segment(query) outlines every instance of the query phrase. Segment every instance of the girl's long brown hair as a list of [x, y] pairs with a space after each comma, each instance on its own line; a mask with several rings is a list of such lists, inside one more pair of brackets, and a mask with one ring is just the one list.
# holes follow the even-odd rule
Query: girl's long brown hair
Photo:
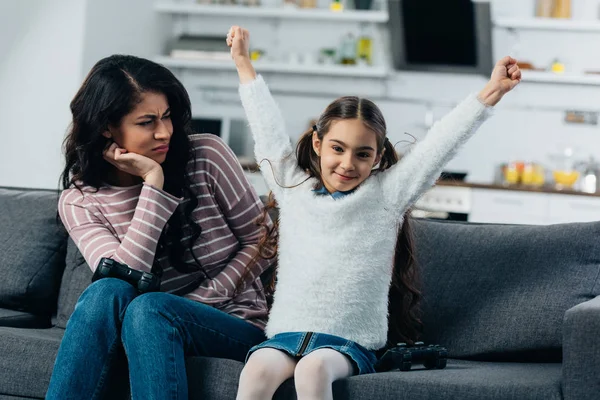
[[[388, 347], [402, 341], [412, 345], [419, 337], [422, 330], [422, 323], [420, 317], [420, 301], [422, 296], [420, 289], [420, 276], [414, 255], [413, 240], [409, 220], [406, 216], [398, 230], [395, 252], [392, 282], [389, 293]], [[319, 156], [313, 151], [312, 138], [314, 131], [322, 142], [333, 121], [345, 119], [359, 119], [376, 135], [377, 145], [377, 153], [382, 155], [379, 166], [375, 173], [388, 169], [400, 160], [392, 144], [386, 137], [386, 124], [380, 109], [371, 101], [352, 96], [340, 97], [330, 104], [320, 117], [315, 126], [304, 133], [299, 140], [296, 149], [298, 164], [311, 177], [318, 178], [318, 185], [322, 185]], [[277, 206], [271, 191], [263, 212], [257, 222], [263, 229], [263, 234], [259, 242], [259, 250], [255, 259], [262, 258], [270, 259], [276, 257], [278, 244], [278, 219], [271, 224], [268, 212]], [[276, 275], [275, 270], [265, 288], [268, 301], [272, 301], [272, 295], [275, 289]]]

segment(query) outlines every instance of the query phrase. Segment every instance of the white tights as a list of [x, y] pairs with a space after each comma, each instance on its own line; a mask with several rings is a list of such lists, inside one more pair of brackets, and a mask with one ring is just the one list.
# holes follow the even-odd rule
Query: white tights
[[282, 351], [271, 348], [263, 348], [252, 353], [240, 376], [237, 400], [270, 400], [279, 386], [289, 378], [294, 377], [298, 400], [333, 400], [332, 383], [336, 380], [351, 376], [353, 372], [353, 367], [349, 359], [344, 355], [332, 349], [319, 349], [314, 351], [297, 361]]

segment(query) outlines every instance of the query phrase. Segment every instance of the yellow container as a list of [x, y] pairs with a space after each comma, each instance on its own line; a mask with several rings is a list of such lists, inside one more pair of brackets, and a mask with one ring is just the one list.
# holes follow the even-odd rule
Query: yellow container
[[576, 171], [571, 170], [571, 171], [556, 170], [552, 172], [556, 184], [560, 186], [568, 187], [572, 187], [579, 178], [579, 173]]
[[516, 184], [520, 182], [520, 172], [517, 167], [515, 163], [509, 163], [504, 169], [503, 171], [504, 175], [504, 182], [508, 184]]
[[332, 0], [331, 4], [330, 5], [330, 10], [338, 12], [341, 11], [343, 11], [343, 5], [341, 1], [342, 0]]

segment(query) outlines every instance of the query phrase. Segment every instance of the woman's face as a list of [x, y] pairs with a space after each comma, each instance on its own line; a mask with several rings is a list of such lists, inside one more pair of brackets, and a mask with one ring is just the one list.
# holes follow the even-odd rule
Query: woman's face
[[160, 93], [147, 92], [142, 94], [141, 100], [130, 113], [124, 116], [119, 127], [111, 127], [108, 136], [120, 147], [125, 149], [130, 152], [142, 155], [150, 158], [159, 163], [164, 163], [169, 147], [170, 139], [173, 133], [173, 125], [170, 116], [170, 111], [166, 96]]

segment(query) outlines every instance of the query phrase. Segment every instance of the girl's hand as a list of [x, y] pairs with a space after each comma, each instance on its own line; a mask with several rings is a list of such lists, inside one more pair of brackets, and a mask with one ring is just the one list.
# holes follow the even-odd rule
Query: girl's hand
[[479, 97], [481, 101], [490, 106], [496, 105], [504, 95], [516, 87], [521, 82], [521, 73], [516, 60], [508, 56], [506, 56], [497, 62], [492, 72], [490, 80], [483, 90], [480, 92]]
[[114, 142], [103, 152], [103, 158], [118, 169], [131, 175], [140, 177], [146, 182], [162, 189], [164, 182], [164, 176], [162, 168], [160, 164], [148, 157], [133, 153], [129, 153], [126, 149], [118, 147], [119, 146]]
[[248, 31], [238, 26], [232, 26], [229, 31], [226, 40], [227, 44], [231, 49], [231, 55], [236, 65], [241, 84], [242, 83], [248, 83], [252, 81], [256, 78], [256, 73], [250, 60], [249, 51], [249, 39], [250, 35]]
[[238, 26], [232, 26], [229, 31], [226, 40], [227, 44], [231, 49], [231, 55], [234, 61], [249, 59], [249, 42], [250, 36], [249, 31]]
[[521, 73], [516, 60], [508, 56], [497, 62], [492, 72], [490, 82], [498, 84], [499, 86], [504, 95], [517, 86], [521, 79]]

